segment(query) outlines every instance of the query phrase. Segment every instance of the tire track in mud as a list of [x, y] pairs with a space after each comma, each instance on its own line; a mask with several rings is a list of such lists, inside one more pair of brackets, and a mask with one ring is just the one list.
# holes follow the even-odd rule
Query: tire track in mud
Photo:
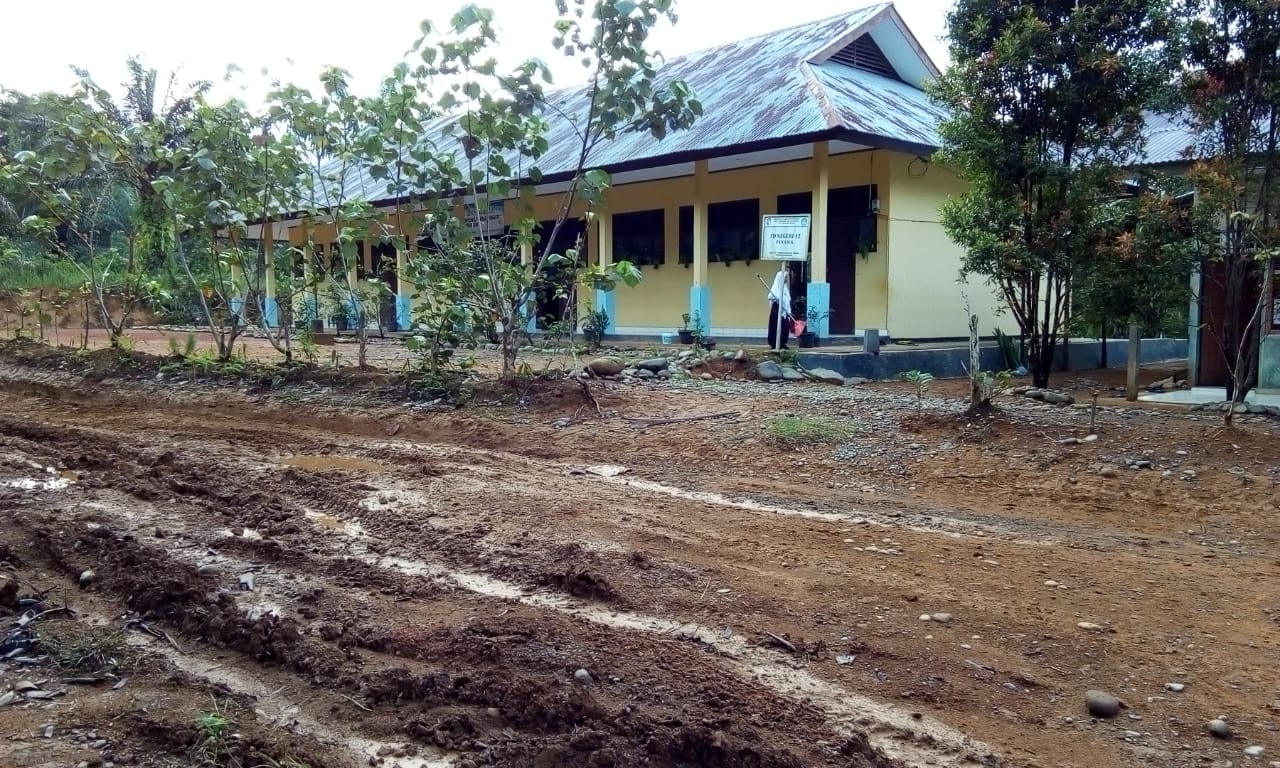
[[[531, 589], [481, 572], [456, 570], [443, 563], [433, 563], [368, 550], [369, 539], [348, 521], [339, 521], [350, 542], [340, 557], [355, 557], [370, 566], [414, 577], [425, 577], [439, 583], [488, 597], [512, 601], [543, 611], [550, 611], [616, 630], [662, 636], [674, 636], [696, 642], [715, 654], [718, 662], [747, 684], [759, 685], [783, 697], [817, 707], [839, 735], [858, 739], [867, 732], [872, 744], [887, 755], [911, 764], [958, 765], [975, 763], [988, 750], [950, 729], [893, 707], [887, 707], [822, 680], [788, 662], [781, 654], [753, 647], [739, 636], [724, 636], [695, 624], [643, 614], [618, 612], [578, 601], [564, 595]], [[152, 514], [149, 519], [134, 519], [135, 534], [144, 534], [142, 529], [163, 521], [174, 531], [199, 542], [199, 532], [178, 530], [181, 519]], [[258, 606], [255, 618], [278, 612], [278, 606]], [[246, 568], [250, 564], [231, 561], [222, 556], [227, 567]], [[154, 451], [142, 451], [144, 463], [156, 458]], [[159, 454], [167, 457], [166, 465], [173, 465], [172, 449]], [[336, 527], [327, 522], [319, 526], [330, 532]], [[40, 435], [45, 446], [52, 435]], [[377, 490], [364, 501], [376, 500]], [[224, 537], [221, 544], [238, 537]]]
[[[199, 532], [182, 530], [185, 523], [182, 518], [168, 517], [160, 513], [142, 511], [149, 505], [146, 501], [138, 501], [133, 509], [123, 514], [111, 507], [121, 508], [123, 504], [105, 504], [90, 502], [89, 511], [98, 515], [114, 515], [132, 519], [131, 535], [137, 539], [146, 535], [146, 530], [161, 521], [167, 521], [170, 537], [184, 536], [198, 542]], [[501, 601], [509, 599], [517, 592], [528, 592], [514, 585], [496, 581], [484, 575], [454, 572], [441, 566], [430, 566], [440, 574], [446, 574], [444, 581], [454, 586]], [[524, 601], [526, 605], [543, 610], [566, 612], [575, 618], [591, 620], [600, 618], [586, 607], [570, 605], [564, 598], [545, 596]], [[243, 607], [246, 618], [251, 621], [272, 623], [272, 617], [278, 617], [281, 613], [279, 605], [263, 604], [263, 600], [256, 598], [243, 601], [249, 604]], [[633, 618], [629, 621], [611, 621], [612, 626], [625, 630], [667, 628], [659, 619]], [[197, 546], [189, 547], [171, 547], [167, 548], [169, 555], [187, 560], [188, 569], [196, 567], [197, 562], [205, 558]], [[247, 569], [251, 564], [220, 555], [219, 560], [222, 567], [233, 570]], [[381, 558], [366, 554], [366, 558], [377, 563], [377, 567], [405, 571], [403, 562], [378, 562]], [[888, 765], [890, 761], [875, 757], [868, 749], [864, 757], [876, 764]], [[860, 743], [856, 737], [857, 732], [849, 729], [848, 733], [854, 744]], [[768, 668], [762, 667], [754, 672], [758, 675], [768, 674]], [[324, 570], [324, 561], [310, 564]], [[115, 524], [128, 523], [123, 519], [116, 519]], [[106, 532], [107, 526], [95, 530]], [[417, 566], [407, 570], [413, 572]]]

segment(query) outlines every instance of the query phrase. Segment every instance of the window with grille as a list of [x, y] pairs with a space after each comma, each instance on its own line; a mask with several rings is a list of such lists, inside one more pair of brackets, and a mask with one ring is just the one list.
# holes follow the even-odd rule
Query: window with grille
[[614, 261], [628, 261], [637, 266], [647, 266], [660, 267], [665, 261], [665, 212], [661, 209], [650, 210], [612, 215], [612, 257]]
[[[709, 204], [708, 209], [708, 262], [719, 262], [729, 264], [735, 261], [750, 262], [759, 258], [760, 218], [759, 199], [740, 200]], [[693, 263], [693, 206], [685, 206], [680, 209], [680, 262], [687, 265]]]

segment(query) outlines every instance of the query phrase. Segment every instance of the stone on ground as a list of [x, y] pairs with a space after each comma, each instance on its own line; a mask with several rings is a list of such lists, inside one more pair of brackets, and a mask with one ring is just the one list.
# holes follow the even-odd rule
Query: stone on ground
[[846, 382], [844, 376], [828, 368], [812, 368], [807, 371], [810, 378], [821, 382], [842, 385]]
[[668, 368], [670, 364], [669, 359], [664, 357], [650, 359], [634, 362], [633, 367], [642, 370], [646, 370], [655, 373]]
[[621, 374], [626, 366], [624, 362], [618, 358], [606, 357], [592, 359], [586, 365], [587, 370], [593, 375], [602, 377], [607, 376], [613, 376]]
[[1095, 717], [1104, 718], [1112, 718], [1118, 715], [1124, 706], [1120, 700], [1111, 694], [1098, 690], [1090, 690], [1085, 693], [1085, 705], [1088, 712]]
[[764, 381], [777, 381], [784, 378], [784, 370], [778, 363], [766, 360], [759, 363], [756, 368], [756, 373], [759, 378]]

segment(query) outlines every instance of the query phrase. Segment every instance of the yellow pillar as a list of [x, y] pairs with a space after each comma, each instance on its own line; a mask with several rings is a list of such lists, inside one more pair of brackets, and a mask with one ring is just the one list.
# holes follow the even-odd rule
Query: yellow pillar
[[693, 329], [708, 333], [712, 333], [711, 300], [708, 271], [708, 179], [709, 173], [707, 160], [695, 161], [693, 219], [693, 284], [690, 290], [690, 299], [689, 303]]
[[[598, 226], [596, 230], [596, 250], [601, 268], [606, 269], [614, 263], [612, 228], [612, 213], [605, 211], [597, 215]], [[616, 291], [608, 291], [596, 289], [594, 299], [594, 306], [597, 311], [603, 311], [608, 318], [608, 324], [604, 330], [605, 333], [615, 332], [616, 318]]]
[[693, 215], [693, 281], [695, 286], [707, 285], [708, 277], [708, 205], [707, 201], [708, 171], [708, 162], [704, 160], [695, 161]]
[[268, 222], [262, 225], [263, 278], [262, 283], [263, 297], [262, 295], [263, 323], [269, 327], [278, 327], [280, 321], [276, 287], [276, 281], [274, 257], [274, 223]]
[[817, 283], [827, 283], [827, 249], [829, 177], [829, 151], [828, 142], [822, 141], [814, 144], [813, 169], [811, 240], [811, 281]]
[[595, 251], [598, 257], [598, 264], [602, 267], [607, 267], [613, 264], [612, 241], [612, 214], [605, 212], [597, 214], [596, 219], [597, 223]]

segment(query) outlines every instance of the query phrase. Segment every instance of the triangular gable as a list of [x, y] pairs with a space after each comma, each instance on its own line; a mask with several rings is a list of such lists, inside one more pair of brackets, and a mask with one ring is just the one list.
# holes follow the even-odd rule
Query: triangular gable
[[923, 88], [927, 82], [939, 76], [940, 72], [901, 18], [892, 3], [888, 3], [864, 21], [810, 56], [806, 61], [815, 65], [835, 62], [902, 81], [917, 88]]

